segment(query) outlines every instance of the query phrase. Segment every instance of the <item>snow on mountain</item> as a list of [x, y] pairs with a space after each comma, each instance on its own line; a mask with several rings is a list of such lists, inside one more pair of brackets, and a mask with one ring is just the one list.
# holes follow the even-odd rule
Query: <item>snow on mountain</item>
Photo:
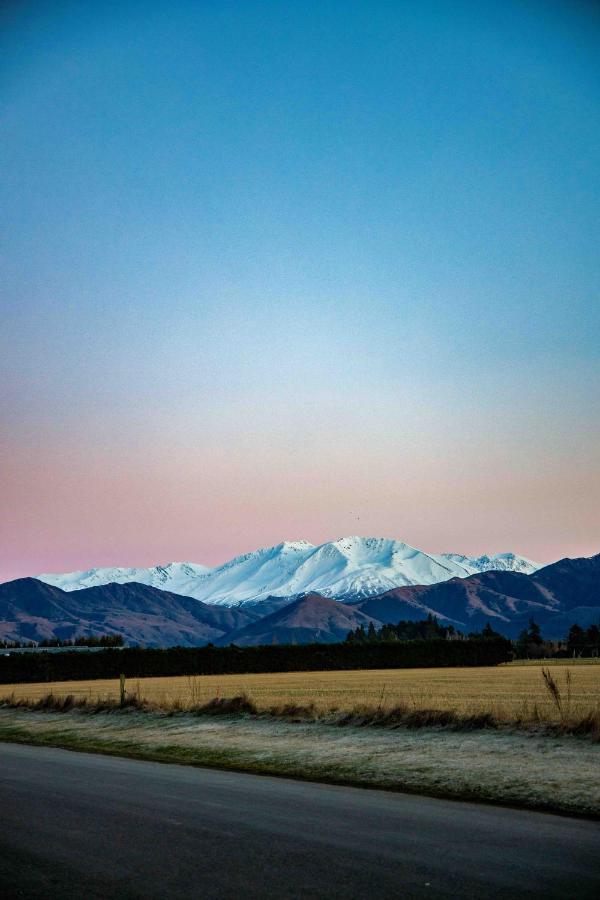
[[513, 571], [528, 575], [538, 570], [540, 565], [524, 557], [518, 556], [513, 553], [501, 553], [490, 556], [486, 554], [476, 558], [471, 558], [458, 554], [442, 554], [444, 558], [473, 568], [473, 573], [495, 570], [496, 571]]
[[63, 574], [44, 574], [36, 577], [42, 581], [66, 591], [70, 591], [112, 583], [121, 583], [136, 582], [174, 593], [191, 596], [189, 588], [198, 577], [211, 570], [205, 566], [191, 563], [170, 563], [163, 566], [159, 565], [151, 568], [93, 568], [88, 570]]
[[428, 554], [399, 541], [380, 538], [347, 537], [317, 546], [304, 541], [283, 543], [242, 555], [214, 568], [187, 563], [173, 563], [148, 569], [107, 568], [59, 575], [41, 574], [38, 579], [68, 591], [113, 582], [123, 583], [135, 581], [218, 605], [233, 606], [255, 603], [272, 596], [293, 598], [305, 593], [315, 591], [327, 597], [357, 599], [376, 595], [395, 587], [410, 585], [428, 585], [493, 569], [530, 573], [539, 568], [537, 564], [511, 553], [472, 558], [456, 554]]

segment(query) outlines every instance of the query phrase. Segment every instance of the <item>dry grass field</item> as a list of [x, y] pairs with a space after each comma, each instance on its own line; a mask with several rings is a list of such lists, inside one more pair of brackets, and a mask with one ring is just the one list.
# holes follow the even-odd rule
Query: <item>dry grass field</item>
[[[162, 707], [191, 708], [216, 698], [228, 698], [245, 694], [261, 711], [290, 704], [314, 707], [323, 712], [333, 709], [350, 711], [365, 708], [391, 709], [401, 704], [416, 709], [450, 710], [466, 715], [490, 713], [499, 721], [532, 720], [555, 722], [561, 714], [546, 685], [539, 665], [510, 665], [497, 667], [339, 671], [128, 679], [126, 685], [128, 694]], [[592, 713], [600, 714], [600, 665], [581, 663], [573, 666], [548, 664], [560, 692], [564, 711], [575, 717]], [[119, 684], [117, 679], [67, 682], [0, 685], [0, 697], [37, 700], [51, 692], [57, 697], [72, 696], [90, 701], [119, 698]]]

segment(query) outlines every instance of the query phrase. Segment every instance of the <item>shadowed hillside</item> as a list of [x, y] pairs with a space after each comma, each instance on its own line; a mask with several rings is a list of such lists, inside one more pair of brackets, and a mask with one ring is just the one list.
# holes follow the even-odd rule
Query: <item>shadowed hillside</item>
[[132, 644], [198, 646], [217, 639], [227, 632], [244, 626], [253, 620], [252, 614], [237, 609], [210, 606], [199, 601], [136, 583], [110, 584], [68, 593], [30, 577], [0, 584], [0, 638], [8, 641], [23, 640], [37, 641], [54, 637], [65, 639], [88, 635], [122, 634], [126, 642]]
[[367, 626], [373, 619], [358, 609], [335, 600], [328, 599], [316, 593], [310, 593], [269, 615], [222, 639], [221, 643], [232, 642], [240, 646], [254, 646], [273, 643], [310, 643], [315, 642], [332, 643], [344, 640], [349, 631], [362, 625]]

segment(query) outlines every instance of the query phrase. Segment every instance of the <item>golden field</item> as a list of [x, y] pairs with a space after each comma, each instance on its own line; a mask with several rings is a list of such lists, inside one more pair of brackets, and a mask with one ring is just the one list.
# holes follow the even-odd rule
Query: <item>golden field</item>
[[[372, 670], [309, 672], [127, 679], [126, 692], [158, 706], [186, 708], [203, 704], [217, 697], [227, 698], [246, 694], [261, 711], [288, 704], [314, 705], [317, 710], [354, 710], [365, 707], [390, 709], [402, 703], [420, 709], [452, 710], [462, 714], [490, 713], [500, 720], [539, 718], [548, 721], [555, 721], [560, 715], [544, 683], [541, 666], [512, 664], [497, 667]], [[572, 714], [600, 713], [600, 665], [578, 661], [576, 665], [555, 664], [551, 660], [546, 666], [551, 672]], [[0, 685], [0, 698], [13, 696], [17, 699], [37, 700], [51, 692], [57, 697], [71, 695], [91, 701], [119, 698], [119, 681], [103, 680]]]

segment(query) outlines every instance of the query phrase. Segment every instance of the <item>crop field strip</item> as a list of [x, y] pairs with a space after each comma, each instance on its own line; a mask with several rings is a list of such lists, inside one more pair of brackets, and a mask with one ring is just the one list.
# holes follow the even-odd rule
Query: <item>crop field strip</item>
[[[462, 714], [490, 713], [500, 720], [537, 717], [545, 721], [555, 721], [559, 714], [548, 693], [540, 665], [508, 665], [495, 667], [340, 671], [140, 678], [127, 678], [126, 689], [128, 693], [158, 706], [187, 708], [200, 705], [216, 698], [230, 698], [245, 694], [260, 710], [288, 704], [307, 706], [312, 704], [318, 712], [334, 709], [349, 711], [364, 708], [390, 709], [402, 703], [418, 709], [452, 710]], [[600, 665], [581, 662], [574, 666], [556, 665], [550, 660], [547, 665], [573, 713], [600, 712]], [[116, 700], [119, 695], [119, 682], [112, 680], [103, 680], [0, 685], [0, 698], [13, 696], [17, 699], [37, 700], [51, 692], [57, 697], [72, 695], [77, 699], [86, 698], [91, 702], [104, 699]]]

